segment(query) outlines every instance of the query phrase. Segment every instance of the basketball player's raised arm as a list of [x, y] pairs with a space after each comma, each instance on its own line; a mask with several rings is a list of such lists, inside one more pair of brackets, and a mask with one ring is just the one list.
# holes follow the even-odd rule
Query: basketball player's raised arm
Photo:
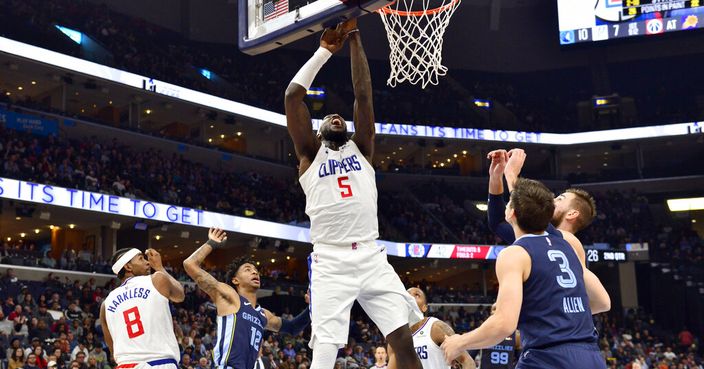
[[609, 294], [597, 276], [586, 267], [586, 255], [582, 244], [580, 240], [570, 232], [562, 231], [562, 234], [564, 238], [574, 250], [582, 265], [586, 291], [589, 298], [590, 309], [593, 315], [596, 314], [609, 311], [611, 307], [611, 302]]
[[505, 209], [506, 205], [503, 198], [504, 189], [503, 182], [504, 171], [508, 160], [508, 154], [506, 150], [495, 150], [490, 152], [487, 157], [491, 160], [489, 172], [489, 193], [487, 205], [487, 218], [490, 230], [506, 242], [511, 244], [515, 241], [515, 237], [513, 229], [505, 220]]
[[445, 355], [445, 359], [449, 363], [463, 351], [494, 346], [502, 341], [517, 329], [523, 297], [523, 283], [529, 271], [531, 260], [527, 252], [519, 246], [510, 246], [502, 251], [499, 255], [496, 262], [496, 271], [499, 287], [495, 312], [478, 328], [468, 333], [450, 336], [446, 338], [442, 345]]
[[343, 46], [346, 38], [340, 25], [335, 29], [326, 29], [321, 36], [320, 47], [292, 79], [285, 92], [285, 110], [288, 130], [293, 142], [297, 157], [300, 163], [299, 173], [303, 173], [313, 160], [320, 145], [313, 133], [310, 113], [304, 101], [308, 90], [311, 86], [317, 74], [330, 57]]
[[[434, 342], [440, 347], [446, 338], [455, 334], [454, 330], [446, 323], [442, 321], [438, 320], [433, 325], [431, 329], [431, 337]], [[463, 351], [460, 355], [453, 360], [453, 361], [459, 362], [463, 369], [476, 369], [476, 364], [473, 358], [469, 355], [467, 351]]]
[[350, 43], [351, 65], [351, 70], [354, 93], [355, 97], [353, 118], [354, 120], [355, 132], [352, 139], [359, 148], [363, 155], [371, 162], [374, 150], [375, 124], [373, 105], [373, 95], [370, 71], [367, 58], [362, 44], [360, 32], [357, 28], [357, 23], [355, 18], [343, 24], [344, 31], [349, 34]]
[[163, 266], [160, 254], [155, 249], [147, 249], [145, 252], [150, 265], [155, 272], [151, 275], [152, 281], [158, 292], [173, 302], [178, 303], [184, 301], [185, 297], [184, 289], [180, 282], [179, 282], [168, 273]]
[[212, 300], [219, 312], [225, 309], [225, 305], [234, 304], [239, 309], [239, 301], [235, 289], [224, 283], [219, 282], [211, 275], [200, 266], [207, 256], [211, 253], [214, 248], [220, 248], [224, 247], [227, 236], [223, 230], [215, 228], [210, 228], [208, 236], [208, 241], [204, 244], [184, 261], [183, 265], [186, 272], [197, 284]]
[[112, 356], [112, 360], [114, 361], [114, 355], [113, 342], [112, 337], [107, 324], [105, 309], [105, 304], [104, 302], [101, 304], [100, 315], [99, 315], [101, 327], [103, 333], [104, 339], [110, 351], [110, 355]]

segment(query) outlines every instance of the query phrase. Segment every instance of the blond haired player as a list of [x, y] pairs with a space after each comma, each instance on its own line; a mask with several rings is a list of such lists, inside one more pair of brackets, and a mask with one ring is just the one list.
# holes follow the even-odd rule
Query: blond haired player
[[[356, 21], [352, 20], [324, 32], [320, 41], [321, 46], [295, 76], [286, 90], [285, 105], [287, 124], [299, 162], [299, 181], [306, 195], [306, 210], [311, 222], [310, 237], [314, 247], [310, 260], [312, 337], [309, 345], [313, 350], [311, 369], [329, 369], [334, 367], [338, 350], [348, 340], [350, 312], [356, 299], [378, 327], [396, 353], [398, 367], [406, 369], [422, 369], [421, 363], [414, 351], [409, 325], [421, 320], [420, 312], [387, 259], [385, 247], [378, 245], [377, 191], [375, 173], [372, 163], [375, 129], [370, 72]], [[339, 114], [329, 115], [323, 119], [318, 134], [314, 135], [310, 114], [303, 100], [317, 73], [334, 52], [339, 51], [349, 37], [352, 81], [355, 98], [354, 107], [355, 134], [350, 139], [347, 135], [347, 124]]]
[[145, 254], [135, 248], [117, 250], [112, 259], [112, 271], [121, 279], [121, 285], [111, 292], [101, 306], [100, 319], [106, 341], [117, 365], [116, 369], [178, 369], [179, 347], [173, 329], [173, 322], [168, 302], [182, 302], [185, 296], [183, 286], [164, 270], [159, 252], [149, 248]]

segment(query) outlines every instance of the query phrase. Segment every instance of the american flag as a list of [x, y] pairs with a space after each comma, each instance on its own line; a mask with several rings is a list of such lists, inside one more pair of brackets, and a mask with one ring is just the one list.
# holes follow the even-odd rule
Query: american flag
[[288, 0], [273, 0], [265, 3], [263, 7], [264, 21], [268, 21], [276, 18], [288, 12]]

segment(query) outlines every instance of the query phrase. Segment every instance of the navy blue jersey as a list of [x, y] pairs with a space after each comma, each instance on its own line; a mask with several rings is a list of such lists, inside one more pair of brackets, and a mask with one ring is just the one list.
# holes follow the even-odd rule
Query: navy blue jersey
[[544, 348], [571, 342], [596, 343], [597, 338], [584, 282], [582, 265], [569, 243], [562, 238], [546, 232], [542, 235], [526, 235], [513, 242], [527, 251], [531, 259], [531, 269], [529, 277], [523, 284], [523, 301], [521, 309], [518, 328], [520, 332], [524, 351], [534, 348]]
[[218, 335], [213, 354], [214, 364], [215, 368], [249, 369], [253, 369], [257, 359], [265, 328], [267, 324], [267, 319], [264, 312], [261, 307], [253, 307], [248, 300], [240, 295], [240, 307], [237, 313], [224, 316], [217, 316]]
[[516, 344], [515, 337], [515, 333], [514, 333], [499, 344], [489, 348], [482, 349], [481, 354], [481, 362], [480, 369], [510, 369], [514, 368], [515, 348]]

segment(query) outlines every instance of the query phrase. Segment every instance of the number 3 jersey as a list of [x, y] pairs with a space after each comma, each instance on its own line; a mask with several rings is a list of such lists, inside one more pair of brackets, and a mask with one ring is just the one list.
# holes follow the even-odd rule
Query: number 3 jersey
[[247, 298], [240, 296], [240, 309], [234, 314], [217, 317], [217, 340], [213, 352], [213, 364], [215, 368], [250, 369], [254, 368], [262, 341], [264, 330], [267, 324], [267, 318], [261, 307], [253, 307]]
[[582, 266], [576, 254], [568, 242], [560, 237], [545, 233], [541, 235], [525, 235], [515, 241], [514, 245], [522, 247], [531, 257], [531, 268], [529, 277], [523, 284], [523, 302], [521, 308], [518, 329], [521, 334], [521, 340], [525, 352], [533, 348], [544, 348], [567, 343], [596, 343], [598, 338], [593, 322], [584, 280]]
[[357, 242], [374, 240], [378, 239], [377, 194], [375, 171], [354, 142], [350, 140], [336, 151], [321, 145], [310, 167], [298, 178], [306, 197], [306, 213], [310, 218], [311, 224], [310, 231], [311, 243], [315, 244], [319, 243], [337, 245], [351, 244]]
[[431, 334], [433, 324], [439, 320], [433, 317], [429, 317], [422, 326], [413, 333], [413, 343], [417, 354], [421, 361], [423, 369], [448, 369], [450, 368], [445, 361], [443, 351], [433, 340]]
[[179, 347], [174, 333], [172, 317], [168, 299], [157, 291], [150, 276], [136, 276], [125, 280], [122, 285], [110, 292], [104, 303], [107, 324], [113, 341], [114, 355], [117, 364], [137, 363], [170, 358], [178, 362], [180, 358]]

